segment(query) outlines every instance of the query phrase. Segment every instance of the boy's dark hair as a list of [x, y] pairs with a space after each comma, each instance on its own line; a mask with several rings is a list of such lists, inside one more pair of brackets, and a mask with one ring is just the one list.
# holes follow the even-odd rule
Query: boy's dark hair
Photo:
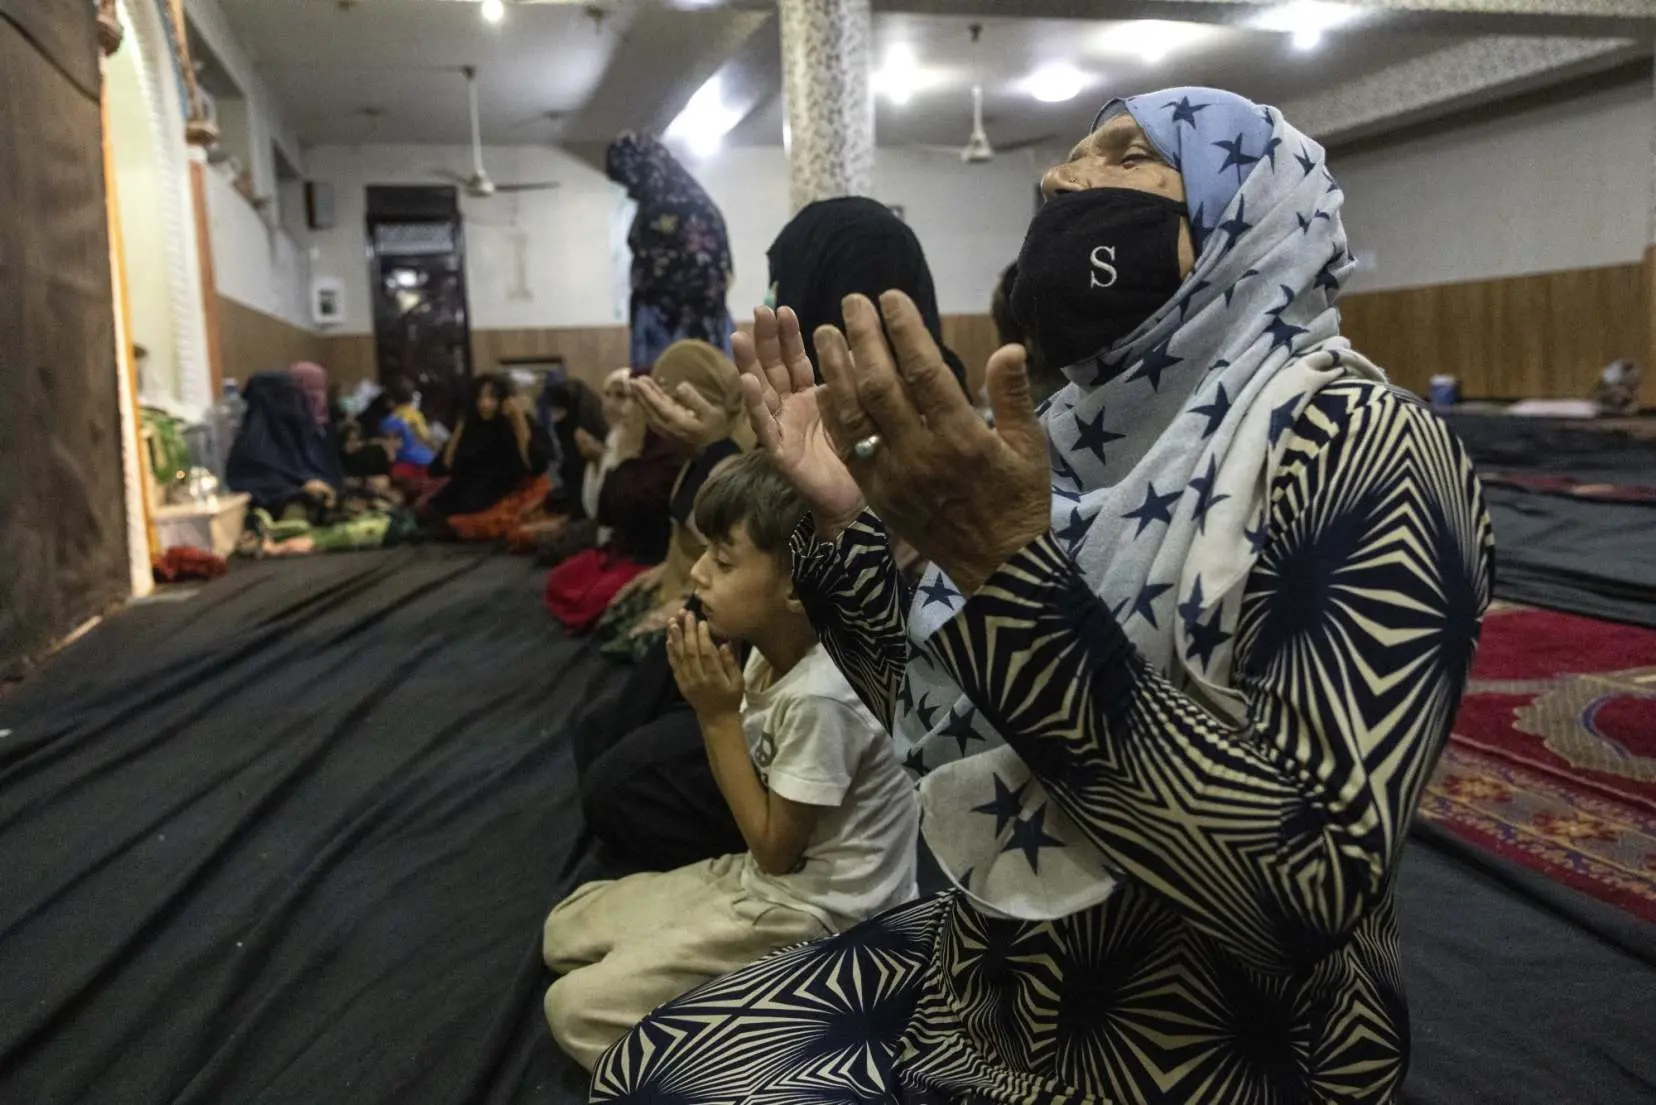
[[782, 554], [790, 537], [808, 511], [807, 504], [762, 449], [755, 449], [736, 458], [707, 481], [697, 498], [694, 510], [694, 524], [708, 542], [728, 542], [738, 526], [744, 524], [750, 541], [759, 551], [772, 555]]
[[390, 399], [397, 404], [404, 404], [413, 402], [416, 390], [412, 382], [405, 376], [398, 376], [387, 384], [385, 390]]

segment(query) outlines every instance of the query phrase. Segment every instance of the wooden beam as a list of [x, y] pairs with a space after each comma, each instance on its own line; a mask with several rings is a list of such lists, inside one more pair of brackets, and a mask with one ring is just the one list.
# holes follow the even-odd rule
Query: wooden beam
[[190, 181], [196, 231], [196, 240], [202, 290], [205, 332], [212, 398], [216, 401], [222, 390], [223, 366], [220, 342], [219, 301], [211, 242], [211, 230], [206, 191], [206, 165], [192, 158], [190, 165]]

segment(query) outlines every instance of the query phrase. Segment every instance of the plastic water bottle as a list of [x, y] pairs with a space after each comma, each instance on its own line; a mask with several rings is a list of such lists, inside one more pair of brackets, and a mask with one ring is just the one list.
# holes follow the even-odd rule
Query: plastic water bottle
[[216, 461], [215, 474], [222, 481], [225, 477], [228, 456], [240, 427], [246, 404], [239, 392], [239, 386], [234, 379], [223, 380], [221, 397], [213, 411], [214, 435], [216, 439]]
[[1454, 375], [1438, 374], [1430, 377], [1428, 395], [1430, 404], [1436, 411], [1447, 411], [1459, 402], [1459, 381]]

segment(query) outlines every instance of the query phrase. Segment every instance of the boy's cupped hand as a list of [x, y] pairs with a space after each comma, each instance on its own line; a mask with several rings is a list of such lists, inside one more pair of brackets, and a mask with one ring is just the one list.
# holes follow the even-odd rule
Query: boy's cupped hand
[[744, 693], [743, 673], [729, 645], [715, 643], [705, 622], [686, 610], [676, 616], [667, 629], [667, 651], [670, 665], [680, 691], [700, 718], [739, 713]]

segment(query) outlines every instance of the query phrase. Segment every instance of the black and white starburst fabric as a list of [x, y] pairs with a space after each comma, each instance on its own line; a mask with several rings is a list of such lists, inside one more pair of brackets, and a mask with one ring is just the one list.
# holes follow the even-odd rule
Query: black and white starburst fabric
[[[958, 772], [937, 791], [999, 844], [995, 860], [1067, 886], [1102, 880], [1115, 892], [1053, 920], [1000, 918], [963, 890], [904, 907], [827, 941], [783, 953], [665, 1005], [603, 1060], [594, 1083], [594, 1099], [669, 1105], [991, 1101], [995, 1104], [1212, 1101], [1381, 1103], [1394, 1100], [1408, 1050], [1390, 877], [1419, 794], [1451, 727], [1490, 592], [1492, 537], [1468, 458], [1443, 425], [1413, 399], [1373, 381], [1340, 381], [1323, 388], [1284, 432], [1266, 503], [1251, 521], [1251, 565], [1233, 624], [1216, 618], [1205, 572], [1176, 596], [1170, 583], [1148, 583], [1118, 615], [1111, 615], [1055, 535], [1020, 553], [908, 664], [900, 580], [877, 519], [866, 515], [833, 546], [802, 546], [795, 573], [827, 647], [884, 719], [896, 708], [895, 675], [939, 666], [967, 691], [973, 714], [944, 710], [921, 693], [914, 707], [968, 757], [977, 748], [976, 713], [1010, 742], [971, 758], [991, 766], [983, 789]], [[1187, 622], [1186, 647], [1205, 654], [1228, 648], [1244, 710], [1236, 722], [1216, 716], [1143, 659], [1123, 625]], [[908, 750], [918, 774], [938, 744]], [[1086, 846], [1067, 844], [1052, 828], [1062, 819]], [[995, 889], [968, 869], [960, 883]]]

